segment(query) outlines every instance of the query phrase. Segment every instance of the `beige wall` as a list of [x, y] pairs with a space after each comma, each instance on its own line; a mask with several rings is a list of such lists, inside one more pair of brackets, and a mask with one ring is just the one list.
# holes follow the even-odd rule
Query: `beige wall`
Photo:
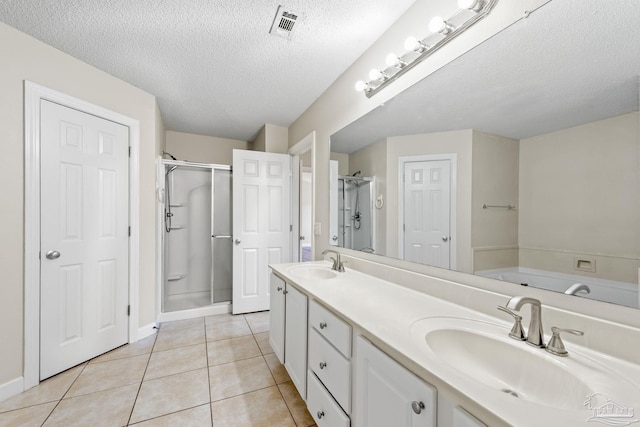
[[271, 124], [265, 124], [261, 129], [257, 136], [252, 143], [252, 149], [256, 151], [279, 153], [284, 154], [288, 152], [289, 145], [288, 140], [288, 128], [283, 127]]
[[181, 132], [166, 131], [166, 151], [170, 153], [179, 160], [203, 163], [210, 163], [226, 165], [232, 165], [232, 155], [233, 149], [253, 149], [252, 145], [245, 141], [207, 136]]
[[473, 247], [499, 246], [507, 246], [518, 245], [518, 211], [499, 208], [484, 209], [482, 205], [511, 205], [518, 207], [519, 141], [501, 136], [487, 134], [474, 130], [472, 147], [473, 165], [472, 180], [473, 184], [472, 197], [472, 236], [471, 241]]
[[520, 144], [520, 179], [519, 238], [521, 265], [538, 268], [551, 267], [556, 271], [579, 274], [574, 268], [575, 254], [599, 256], [595, 266], [597, 275], [609, 270], [617, 271], [617, 276], [624, 274], [629, 282], [636, 282], [640, 256], [640, 183], [638, 177], [640, 166], [640, 146], [639, 113], [635, 112], [523, 140]]
[[334, 160], [338, 161], [338, 175], [347, 175], [349, 172], [349, 155], [342, 153], [330, 152], [330, 160]]
[[289, 140], [291, 144], [313, 131], [316, 131], [315, 163], [314, 170], [316, 177], [315, 181], [314, 220], [321, 224], [322, 232], [314, 241], [316, 255], [329, 245], [329, 177], [330, 135], [339, 130], [453, 60], [511, 24], [525, 16], [525, 11], [533, 11], [549, 0], [523, 0], [516, 2], [499, 2], [489, 16], [411, 70], [370, 99], [354, 91], [354, 82], [366, 77], [370, 69], [384, 64], [384, 58], [389, 52], [401, 50], [407, 36], [425, 34], [429, 31], [424, 17], [438, 15], [451, 7], [452, 2], [448, 0], [417, 0], [398, 21], [394, 24], [302, 114], [289, 128]]
[[161, 135], [157, 133], [161, 126], [155, 97], [108, 74], [79, 61], [0, 22], [0, 51], [2, 55], [2, 65], [0, 69], [0, 134], [5, 162], [0, 171], [0, 178], [3, 183], [3, 208], [0, 212], [0, 219], [4, 226], [0, 228], [0, 270], [4, 273], [0, 291], [0, 324], [5, 325], [0, 330], [0, 341], [3, 349], [0, 353], [0, 385], [23, 376], [23, 309], [24, 191], [23, 81], [27, 80], [70, 95], [140, 121], [140, 229], [139, 316], [140, 327], [155, 322], [155, 266], [156, 246], [155, 221], [144, 221], [145, 218], [155, 218], [155, 160], [163, 144]]

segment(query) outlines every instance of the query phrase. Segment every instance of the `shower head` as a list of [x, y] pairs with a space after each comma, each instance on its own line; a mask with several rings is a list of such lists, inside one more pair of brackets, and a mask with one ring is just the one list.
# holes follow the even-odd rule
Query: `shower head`
[[171, 157], [172, 160], [177, 160], [176, 157], [175, 157], [169, 153], [165, 151], [163, 151], [162, 154], [164, 157], [165, 155]]
[[359, 171], [354, 172], [351, 176], [355, 177], [361, 174], [361, 170], [357, 170]]

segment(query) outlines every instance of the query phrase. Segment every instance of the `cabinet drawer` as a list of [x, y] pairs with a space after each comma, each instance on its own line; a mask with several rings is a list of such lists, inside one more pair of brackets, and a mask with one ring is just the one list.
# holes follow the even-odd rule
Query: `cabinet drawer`
[[310, 327], [309, 334], [309, 348], [308, 355], [309, 369], [312, 370], [348, 415], [350, 412], [350, 403], [351, 391], [350, 384], [351, 374], [350, 367], [350, 361], [344, 357], [332, 346], [314, 329]]
[[321, 305], [311, 300], [309, 314], [309, 324], [323, 336], [347, 358], [351, 358], [351, 327], [346, 323]]
[[318, 427], [349, 427], [350, 423], [350, 419], [337, 404], [314, 374], [308, 370], [308, 386], [307, 407], [316, 422]]

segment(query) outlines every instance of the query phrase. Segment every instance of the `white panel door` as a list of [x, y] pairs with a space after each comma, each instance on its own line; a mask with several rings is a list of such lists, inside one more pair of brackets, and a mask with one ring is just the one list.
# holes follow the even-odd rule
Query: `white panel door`
[[290, 159], [289, 155], [241, 150], [233, 150], [233, 237], [234, 241], [233, 258], [233, 294], [232, 309], [234, 314], [269, 310], [269, 264], [290, 262], [290, 235], [291, 217], [290, 200], [291, 174]]
[[47, 101], [41, 103], [41, 249], [40, 378], [44, 379], [128, 342], [128, 127]]
[[437, 160], [435, 161], [405, 162], [404, 170], [404, 260], [450, 269], [450, 203], [451, 181], [451, 160]]

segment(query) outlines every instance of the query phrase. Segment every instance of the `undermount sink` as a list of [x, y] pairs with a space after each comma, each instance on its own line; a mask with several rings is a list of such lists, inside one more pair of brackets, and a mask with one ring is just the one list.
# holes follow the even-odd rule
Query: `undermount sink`
[[509, 327], [471, 319], [438, 317], [419, 320], [412, 325], [411, 333], [413, 338], [425, 348], [439, 366], [462, 381], [473, 381], [505, 395], [507, 399], [517, 399], [531, 403], [567, 410], [583, 410], [585, 399], [596, 392], [603, 392], [610, 389], [620, 391], [620, 386], [626, 381], [589, 358], [582, 357], [569, 347], [570, 357], [560, 358], [552, 355], [543, 350], [512, 339], [507, 336]]
[[301, 278], [309, 279], [324, 280], [331, 279], [337, 277], [338, 273], [330, 268], [329, 266], [317, 265], [307, 265], [303, 264], [298, 266], [293, 267], [289, 270], [292, 274]]

